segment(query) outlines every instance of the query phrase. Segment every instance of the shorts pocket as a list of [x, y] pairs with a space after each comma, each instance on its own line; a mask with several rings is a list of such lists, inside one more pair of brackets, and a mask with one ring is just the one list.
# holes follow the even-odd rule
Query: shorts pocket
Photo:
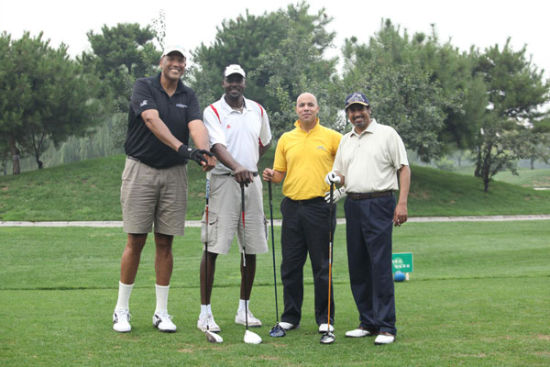
[[[206, 226], [206, 220], [204, 214], [201, 220], [201, 242], [204, 243], [208, 240], [209, 243], [216, 242], [217, 238], [218, 217], [215, 213], [209, 212], [208, 225]], [[207, 236], [206, 230], [208, 226], [208, 234]]]

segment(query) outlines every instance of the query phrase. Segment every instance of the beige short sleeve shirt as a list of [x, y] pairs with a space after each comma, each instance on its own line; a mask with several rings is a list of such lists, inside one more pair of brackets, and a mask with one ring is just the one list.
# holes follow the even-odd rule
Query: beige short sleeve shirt
[[373, 119], [367, 129], [360, 134], [356, 133], [354, 129], [342, 137], [335, 159], [333, 170], [345, 176], [345, 186], [346, 192], [361, 193], [377, 192], [391, 190], [398, 190], [397, 171], [403, 166], [409, 165], [405, 147], [401, 138], [392, 127], [380, 124]]

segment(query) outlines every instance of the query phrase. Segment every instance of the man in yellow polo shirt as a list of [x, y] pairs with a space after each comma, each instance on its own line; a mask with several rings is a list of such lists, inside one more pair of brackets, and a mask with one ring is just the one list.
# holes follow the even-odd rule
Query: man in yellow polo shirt
[[[281, 240], [282, 250], [281, 276], [284, 290], [284, 311], [281, 317], [280, 326], [287, 331], [298, 327], [301, 317], [301, 308], [303, 300], [303, 268], [309, 252], [313, 272], [315, 295], [315, 319], [319, 327], [319, 333], [327, 332], [329, 263], [329, 230], [335, 226], [335, 209], [330, 219], [330, 206], [323, 198], [329, 187], [323, 179], [331, 169], [342, 134], [320, 125], [318, 116], [319, 108], [315, 95], [304, 93], [297, 98], [296, 109], [298, 117], [294, 129], [283, 134], [277, 143], [273, 169], [266, 168], [263, 173], [264, 180], [279, 183], [284, 179], [283, 190], [284, 198], [281, 204], [281, 211], [283, 219]], [[333, 332], [334, 316], [333, 298], [331, 294], [331, 309], [330, 331]]]

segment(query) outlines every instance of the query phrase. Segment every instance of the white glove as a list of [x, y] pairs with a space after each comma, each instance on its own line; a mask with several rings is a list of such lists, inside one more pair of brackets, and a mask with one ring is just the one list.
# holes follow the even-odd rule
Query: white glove
[[341, 181], [341, 180], [340, 176], [335, 173], [334, 171], [331, 171], [326, 175], [325, 180], [325, 181], [330, 187], [331, 183], [340, 183]]
[[[342, 198], [346, 197], [348, 195], [347, 194], [344, 187], [340, 187], [342, 188], [336, 189], [333, 192], [333, 203], [335, 203]], [[325, 193], [325, 201], [330, 204], [330, 191]]]

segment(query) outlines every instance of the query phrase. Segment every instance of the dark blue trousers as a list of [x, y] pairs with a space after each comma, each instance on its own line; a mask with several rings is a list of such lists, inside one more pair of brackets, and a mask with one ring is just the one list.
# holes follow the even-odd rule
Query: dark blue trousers
[[[281, 240], [282, 246], [282, 252], [281, 275], [284, 293], [284, 311], [281, 317], [281, 321], [288, 322], [296, 325], [300, 323], [303, 298], [303, 269], [308, 253], [311, 261], [314, 283], [315, 307], [315, 319], [318, 324], [327, 323], [328, 310], [329, 230], [335, 226], [336, 218], [336, 206], [330, 219], [330, 206], [320, 197], [311, 200], [295, 201], [285, 197], [281, 204], [281, 211], [283, 219]], [[334, 324], [334, 304], [331, 288], [331, 324]]]
[[396, 320], [395, 308], [394, 287], [391, 262], [392, 258], [392, 221], [395, 208], [395, 198], [391, 196], [377, 198], [358, 200], [346, 199], [345, 206], [348, 259], [351, 289], [358, 309], [360, 322], [362, 327], [372, 332], [388, 332], [396, 336], [395, 320]]

